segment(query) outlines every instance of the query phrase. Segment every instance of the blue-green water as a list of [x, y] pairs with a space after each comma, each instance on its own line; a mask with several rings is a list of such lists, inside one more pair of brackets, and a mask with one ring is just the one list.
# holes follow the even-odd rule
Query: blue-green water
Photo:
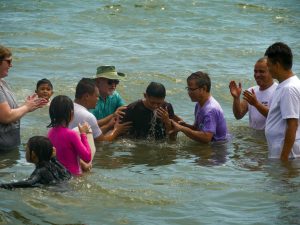
[[[245, 88], [255, 84], [253, 77], [253, 65], [264, 53], [266, 48], [276, 41], [286, 42], [294, 52], [294, 73], [300, 74], [300, 0], [250, 1], [236, 0], [228, 1], [177, 1], [155, 0], [140, 1], [128, 0], [86, 1], [0, 0], [0, 43], [13, 49], [13, 67], [6, 79], [11, 85], [20, 101], [33, 92], [37, 80], [46, 77], [54, 83], [55, 94], [66, 94], [73, 98], [75, 87], [80, 78], [93, 76], [98, 65], [112, 64], [127, 75], [127, 80], [119, 85], [118, 90], [128, 103], [142, 97], [145, 88], [150, 81], [159, 81], [167, 87], [167, 100], [173, 104], [176, 114], [193, 123], [194, 103], [191, 103], [184, 88], [186, 78], [192, 71], [203, 70], [209, 73], [212, 79], [212, 94], [221, 104], [224, 110], [232, 140], [224, 146], [209, 146], [197, 144], [180, 134], [175, 144], [135, 142], [127, 140], [119, 140], [113, 143], [106, 143], [98, 146], [92, 173], [71, 182], [68, 191], [61, 192], [53, 189], [25, 189], [12, 191], [0, 190], [0, 224], [300, 224], [300, 161], [294, 161], [286, 165], [267, 159], [267, 146], [263, 133], [255, 132], [248, 128], [247, 117], [240, 121], [235, 120], [231, 111], [232, 99], [228, 90], [229, 80], [241, 81]], [[29, 176], [34, 166], [25, 162], [24, 156], [24, 144], [18, 152], [12, 152], [0, 156], [0, 182], [22, 179]], [[47, 109], [41, 109], [22, 118], [22, 140], [23, 145], [31, 135], [45, 134], [48, 121]]]

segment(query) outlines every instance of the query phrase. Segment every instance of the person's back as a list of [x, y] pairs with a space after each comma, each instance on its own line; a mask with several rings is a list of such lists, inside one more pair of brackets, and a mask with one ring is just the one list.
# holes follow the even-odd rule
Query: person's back
[[74, 111], [73, 103], [71, 99], [66, 96], [60, 95], [55, 97], [52, 101], [50, 105], [49, 111], [51, 122], [48, 127], [52, 127], [51, 128], [48, 133], [49, 138], [57, 150], [57, 159], [74, 175], [80, 175], [82, 171], [80, 164], [80, 159], [82, 159], [85, 163], [89, 163], [91, 160], [91, 150], [86, 135], [89, 131], [89, 124], [78, 125], [80, 136], [78, 135], [76, 131], [69, 129], [68, 126], [73, 117]]

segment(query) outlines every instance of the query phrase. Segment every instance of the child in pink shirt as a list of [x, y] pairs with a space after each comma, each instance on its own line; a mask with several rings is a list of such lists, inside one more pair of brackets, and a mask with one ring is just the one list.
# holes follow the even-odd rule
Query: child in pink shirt
[[74, 112], [74, 108], [72, 100], [68, 97], [63, 95], [59, 95], [54, 98], [51, 102], [50, 106], [49, 111], [51, 122], [48, 127], [53, 127], [48, 131], [48, 136], [53, 145], [56, 149], [56, 153], [58, 161], [62, 164], [69, 170], [72, 175], [80, 175], [82, 172], [80, 164], [80, 159], [86, 163], [89, 163], [91, 160], [91, 152], [86, 135], [89, 131], [89, 125], [86, 123], [78, 126], [80, 137], [78, 135], [75, 131], [68, 128], [68, 125], [73, 118]]

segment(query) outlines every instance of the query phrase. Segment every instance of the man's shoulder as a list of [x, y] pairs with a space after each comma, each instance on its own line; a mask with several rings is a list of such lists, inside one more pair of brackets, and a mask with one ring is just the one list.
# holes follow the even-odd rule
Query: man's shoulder
[[134, 109], [144, 107], [144, 104], [143, 104], [141, 99], [138, 100], [131, 103], [127, 106], [127, 109]]

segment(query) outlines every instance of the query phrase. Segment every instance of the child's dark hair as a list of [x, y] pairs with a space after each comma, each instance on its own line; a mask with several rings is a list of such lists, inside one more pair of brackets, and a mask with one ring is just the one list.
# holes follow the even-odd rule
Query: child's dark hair
[[146, 90], [146, 94], [150, 97], [163, 98], [165, 98], [166, 95], [166, 91], [164, 85], [160, 83], [155, 82], [151, 82], [148, 86]]
[[39, 86], [43, 84], [48, 84], [51, 89], [53, 90], [53, 86], [51, 82], [49, 82], [51, 81], [45, 78], [44, 78], [38, 81], [36, 86], [36, 90], [38, 90]]
[[39, 162], [48, 161], [51, 159], [53, 151], [53, 146], [49, 139], [47, 137], [41, 136], [32, 136], [28, 141], [27, 146], [30, 152], [30, 159], [32, 150], [38, 158]]
[[74, 106], [72, 100], [67, 96], [63, 95], [59, 95], [55, 97], [52, 99], [49, 109], [49, 114], [51, 121], [49, 125], [46, 127], [55, 127], [61, 125], [68, 126], [69, 123], [71, 119], [71, 115], [73, 110], [74, 110]]

